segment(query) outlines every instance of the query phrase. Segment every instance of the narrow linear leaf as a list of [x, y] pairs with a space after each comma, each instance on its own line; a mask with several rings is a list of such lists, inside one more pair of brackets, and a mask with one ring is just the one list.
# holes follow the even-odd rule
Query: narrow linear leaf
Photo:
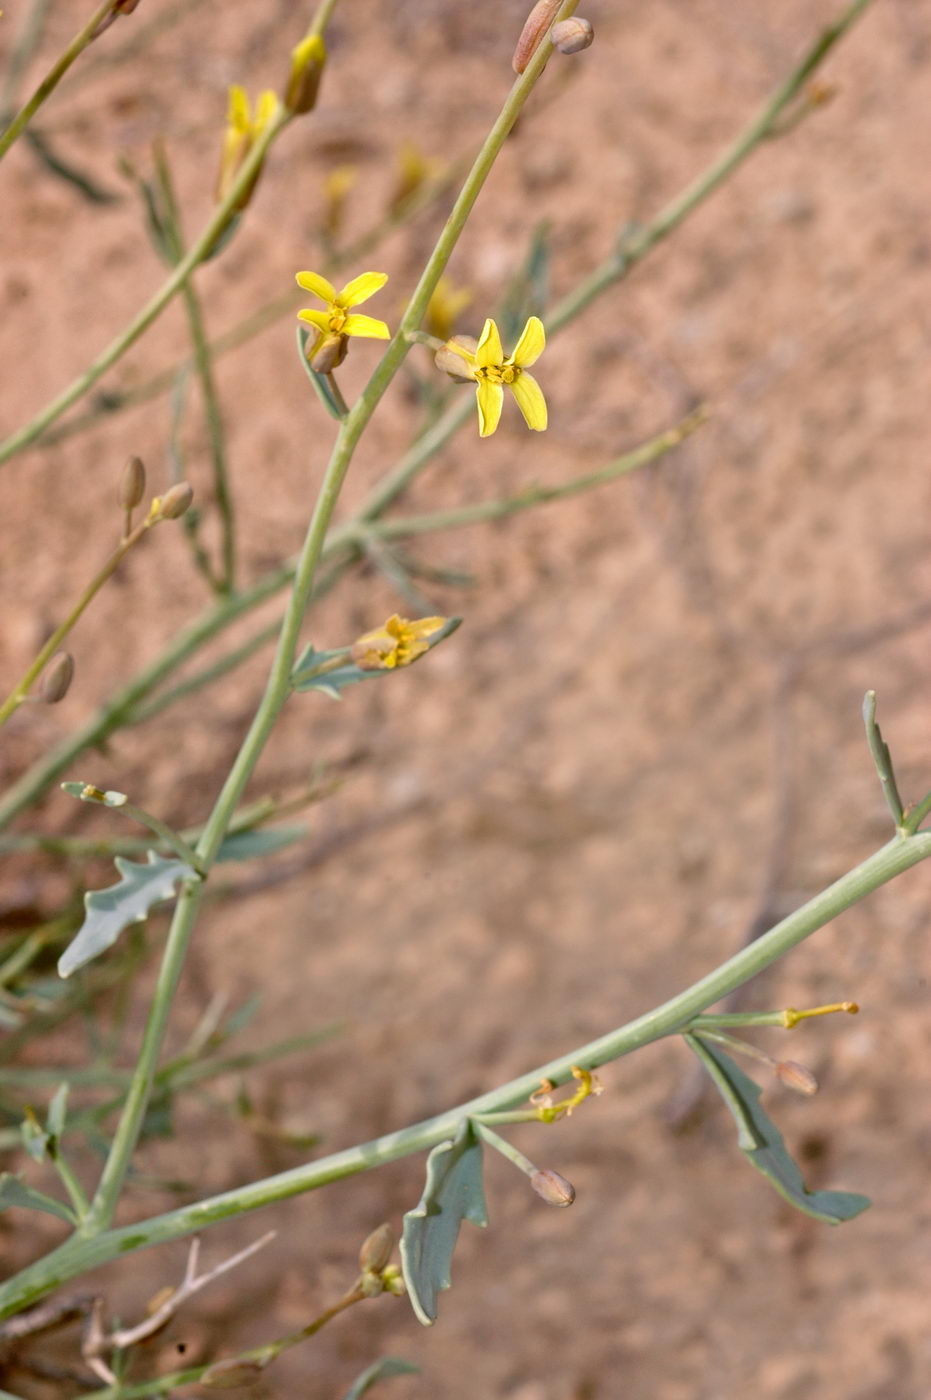
[[270, 854], [285, 848], [307, 837], [309, 833], [305, 825], [292, 825], [273, 828], [265, 828], [237, 833], [227, 837], [221, 845], [216, 858], [217, 863], [242, 861]]
[[376, 1384], [381, 1380], [393, 1376], [405, 1374], [419, 1374], [419, 1368], [408, 1362], [393, 1358], [385, 1358], [373, 1364], [359, 1375], [345, 1396], [343, 1400], [359, 1400]]
[[439, 1292], [451, 1287], [451, 1262], [462, 1220], [466, 1218], [482, 1228], [488, 1224], [482, 1177], [483, 1164], [482, 1146], [469, 1120], [464, 1120], [454, 1139], [436, 1146], [428, 1156], [425, 1189], [419, 1205], [405, 1215], [400, 1249], [403, 1271], [409, 1297], [418, 1320], [425, 1326], [432, 1325], [437, 1316]]
[[760, 1087], [742, 1071], [720, 1047], [687, 1033], [684, 1038], [705, 1068], [734, 1117], [738, 1131], [738, 1143], [752, 1165], [768, 1178], [777, 1191], [793, 1206], [816, 1219], [835, 1225], [854, 1218], [871, 1205], [869, 1198], [856, 1193], [828, 1190], [810, 1191], [806, 1188], [799, 1168], [788, 1152], [778, 1129], [760, 1105]]
[[13, 1207], [36, 1210], [52, 1215], [72, 1225], [76, 1224], [76, 1218], [67, 1205], [30, 1187], [17, 1176], [5, 1172], [0, 1175], [0, 1211]]
[[112, 946], [130, 923], [144, 921], [154, 904], [173, 897], [177, 881], [198, 878], [191, 866], [177, 858], [166, 859], [149, 850], [147, 864], [141, 864], [116, 856], [115, 863], [121, 878], [117, 884], [85, 895], [85, 920], [74, 939], [59, 959], [58, 970], [60, 977], [65, 978]]
[[69, 1091], [69, 1086], [68, 1082], [63, 1082], [56, 1091], [51, 1101], [48, 1111], [46, 1125], [46, 1131], [54, 1139], [60, 1138], [64, 1130], [66, 1120], [67, 1102]]

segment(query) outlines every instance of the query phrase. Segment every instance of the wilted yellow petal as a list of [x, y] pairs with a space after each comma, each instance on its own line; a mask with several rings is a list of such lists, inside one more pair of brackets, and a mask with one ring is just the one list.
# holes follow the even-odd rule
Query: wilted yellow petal
[[527, 426], [533, 430], [541, 431], [547, 428], [547, 407], [543, 393], [536, 381], [528, 372], [522, 370], [510, 386]]
[[299, 286], [315, 295], [325, 302], [332, 304], [336, 302], [337, 294], [332, 284], [322, 275], [307, 271], [303, 271], [296, 274], [296, 280]]
[[410, 621], [405, 626], [405, 633], [416, 640], [429, 637], [446, 625], [447, 619], [443, 617], [429, 617]]
[[346, 319], [342, 329], [343, 335], [382, 339], [390, 339], [391, 333], [386, 323], [371, 317], [361, 314], [350, 314]]
[[511, 357], [511, 362], [520, 367], [528, 367], [536, 361], [545, 348], [545, 333], [543, 325], [539, 318], [533, 316], [528, 319], [515, 349]]
[[494, 320], [486, 319], [478, 344], [475, 355], [476, 363], [479, 367], [496, 366], [501, 365], [504, 359], [503, 350], [498, 329]]
[[345, 285], [336, 298], [336, 302], [340, 307], [347, 308], [360, 304], [368, 299], [384, 286], [388, 279], [387, 273], [367, 272], [353, 279]]
[[477, 399], [480, 433], [480, 437], [487, 437], [494, 433], [498, 425], [502, 410], [504, 392], [501, 384], [482, 379], [477, 385]]

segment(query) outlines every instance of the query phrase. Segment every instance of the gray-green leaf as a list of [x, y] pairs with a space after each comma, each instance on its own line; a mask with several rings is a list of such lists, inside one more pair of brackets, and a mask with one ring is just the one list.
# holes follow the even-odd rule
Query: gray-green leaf
[[225, 838], [221, 845], [216, 858], [217, 863], [241, 861], [271, 854], [307, 837], [308, 828], [302, 824], [276, 827], [262, 828], [236, 833]]
[[343, 1400], [360, 1400], [372, 1386], [382, 1379], [401, 1374], [417, 1374], [419, 1368], [405, 1361], [393, 1358], [385, 1358], [373, 1364], [358, 1376]]
[[42, 1211], [74, 1225], [76, 1221], [74, 1214], [64, 1203], [46, 1195], [25, 1184], [18, 1176], [5, 1172], [0, 1175], [0, 1211], [12, 1207], [17, 1207]]
[[155, 903], [174, 897], [176, 881], [196, 878], [196, 873], [191, 866], [177, 858], [166, 859], [149, 850], [147, 864], [143, 865], [116, 856], [115, 863], [121, 877], [117, 885], [85, 894], [85, 920], [74, 939], [59, 959], [58, 974], [65, 978], [112, 946], [125, 927], [134, 922], [143, 921]]
[[781, 1134], [760, 1105], [760, 1087], [742, 1071], [718, 1045], [687, 1033], [684, 1038], [705, 1068], [731, 1112], [737, 1126], [739, 1145], [752, 1165], [769, 1179], [777, 1191], [797, 1209], [826, 1223], [838, 1224], [855, 1217], [871, 1205], [869, 1198], [856, 1193], [828, 1190], [810, 1191], [806, 1188], [799, 1168], [786, 1149]]
[[482, 1177], [482, 1147], [469, 1120], [464, 1120], [454, 1139], [436, 1146], [428, 1157], [425, 1189], [419, 1205], [405, 1215], [400, 1250], [404, 1276], [409, 1296], [416, 1315], [423, 1324], [429, 1326], [436, 1320], [439, 1292], [451, 1286], [451, 1261], [462, 1220], [468, 1219], [482, 1228], [488, 1224]]

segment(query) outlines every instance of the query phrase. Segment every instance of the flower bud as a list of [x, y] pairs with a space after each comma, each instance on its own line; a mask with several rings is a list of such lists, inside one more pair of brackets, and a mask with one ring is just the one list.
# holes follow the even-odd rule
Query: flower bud
[[291, 71], [284, 101], [286, 108], [296, 116], [312, 110], [316, 103], [327, 55], [324, 39], [319, 34], [309, 34], [293, 49], [291, 57]]
[[[475, 378], [471, 361], [477, 348], [477, 340], [473, 337], [461, 335], [452, 337], [450, 341], [435, 353], [434, 360], [436, 367], [451, 377], [458, 380], [471, 381]], [[460, 346], [468, 353], [468, 359], [454, 349], [455, 344]]]
[[132, 510], [140, 504], [145, 493], [146, 479], [144, 464], [138, 456], [130, 456], [125, 464], [121, 478], [119, 493], [119, 504], [126, 511]]
[[512, 60], [512, 67], [515, 73], [522, 75], [560, 8], [562, 0], [539, 0], [530, 12], [521, 32]]
[[344, 361], [348, 352], [349, 341], [346, 335], [336, 333], [325, 335], [309, 358], [309, 362], [315, 373], [323, 375], [331, 373]]
[[818, 1081], [812, 1072], [806, 1067], [794, 1061], [787, 1061], [776, 1064], [774, 1072], [781, 1083], [793, 1091], [807, 1096], [811, 1096], [817, 1093], [819, 1088]]
[[556, 1172], [550, 1169], [542, 1169], [535, 1172], [530, 1179], [533, 1188], [547, 1204], [559, 1207], [568, 1207], [574, 1202], [576, 1194], [575, 1190], [571, 1183]]
[[151, 514], [160, 518], [173, 520], [182, 517], [192, 504], [193, 496], [193, 490], [188, 482], [180, 482], [170, 488], [163, 497], [156, 497], [152, 504]]
[[56, 704], [64, 698], [70, 687], [74, 673], [74, 659], [70, 653], [62, 651], [53, 656], [42, 678], [40, 694], [46, 704]]
[[367, 1238], [360, 1249], [359, 1264], [363, 1272], [381, 1273], [388, 1264], [394, 1248], [395, 1238], [391, 1226], [386, 1223], [376, 1228]]
[[554, 47], [563, 54], [572, 54], [588, 48], [593, 43], [594, 33], [592, 24], [586, 19], [576, 16], [560, 22], [553, 27], [551, 38]]

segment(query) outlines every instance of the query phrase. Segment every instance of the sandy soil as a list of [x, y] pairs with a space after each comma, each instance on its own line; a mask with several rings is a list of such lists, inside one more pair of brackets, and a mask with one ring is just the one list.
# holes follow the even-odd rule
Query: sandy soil
[[[410, 492], [410, 508], [439, 508], [593, 470], [703, 397], [715, 410], [709, 426], [660, 466], [599, 493], [483, 528], [417, 543], [420, 559], [475, 575], [470, 589], [423, 584], [436, 610], [463, 613], [467, 624], [427, 665], [333, 705], [315, 696], [289, 706], [251, 791], [284, 791], [314, 765], [362, 754], [339, 793], [313, 813], [310, 852], [291, 879], [215, 907], [202, 924], [171, 1043], [177, 1048], [214, 993], [263, 999], [245, 1038], [251, 1045], [339, 1020], [346, 1029], [322, 1050], [249, 1076], [253, 1100], [287, 1128], [321, 1133], [325, 1152], [420, 1118], [515, 1075], [657, 1003], [732, 953], [763, 901], [775, 918], [884, 842], [889, 821], [861, 735], [861, 694], [874, 686], [909, 800], [931, 782], [927, 702], [931, 572], [927, 435], [931, 198], [926, 172], [931, 15], [911, 0], [877, 2], [823, 72], [836, 97], [790, 136], [766, 146], [721, 194], [569, 331], [540, 366], [553, 428], [532, 439], [512, 411], [494, 440], [479, 442], [471, 425]], [[752, 991], [757, 1007], [857, 998], [863, 1014], [800, 1028], [790, 1045], [824, 1085], [812, 1102], [769, 1088], [767, 1098], [811, 1183], [865, 1190], [874, 1209], [837, 1231], [792, 1213], [740, 1159], [725, 1110], [706, 1102], [686, 1130], [672, 1131], [667, 1113], [689, 1072], [686, 1052], [670, 1042], [605, 1071], [606, 1094], [562, 1125], [514, 1133], [524, 1151], [572, 1179], [579, 1197], [571, 1212], [548, 1211], [504, 1161], [488, 1162], [489, 1231], [465, 1229], [437, 1327], [425, 1332], [402, 1300], [369, 1302], [278, 1363], [252, 1395], [338, 1400], [358, 1371], [382, 1354], [408, 1357], [422, 1373], [383, 1386], [404, 1400], [802, 1400], [925, 1400], [930, 1392], [927, 869], [919, 868], [812, 939]], [[558, 297], [606, 255], [620, 226], [650, 216], [728, 142], [839, 4], [659, 0], [649, 7], [592, 5], [596, 46], [551, 72], [491, 179], [450, 271], [475, 297], [461, 328], [475, 332], [543, 219], [552, 221], [552, 287]], [[115, 160], [144, 161], [156, 135], [171, 149], [190, 232], [206, 218], [226, 85], [275, 83], [300, 26], [289, 0], [253, 7], [208, 0], [117, 64], [101, 50], [49, 105], [41, 126], [59, 150], [121, 198], [95, 208], [18, 147], [5, 163], [0, 275], [3, 428], [16, 428], [111, 338], [162, 278]], [[199, 279], [213, 332], [289, 286], [295, 268], [319, 266], [323, 175], [346, 163], [359, 170], [345, 236], [359, 236], [386, 205], [402, 139], [446, 161], [473, 150], [504, 96], [522, 3], [355, 0], [340, 7], [320, 112], [280, 143], [236, 241]], [[114, 479], [130, 451], [166, 481], [170, 406], [162, 399], [12, 461], [0, 474], [5, 678], [21, 669], [112, 538]], [[280, 1237], [253, 1265], [199, 1300], [152, 1349], [158, 1367], [220, 1356], [299, 1326], [347, 1286], [360, 1239], [419, 1199], [423, 1162], [413, 1159], [211, 1232], [204, 1248], [216, 1260], [274, 1225]], [[247, 578], [296, 550], [331, 427], [307, 392], [287, 319], [219, 364]], [[79, 682], [57, 710], [21, 710], [0, 760], [7, 780], [78, 723], [206, 602], [180, 534], [165, 533], [130, 563], [74, 634]], [[216, 688], [116, 740], [70, 775], [117, 787], [179, 824], [205, 813], [256, 702], [267, 651]], [[180, 1143], [150, 1142], [140, 1160], [148, 1177], [186, 1180], [190, 1199], [301, 1161], [301, 1151], [257, 1138], [213, 1101], [190, 1098], [179, 1112]], [[315, 614], [314, 640], [336, 646], [400, 606], [389, 584], [374, 572], [353, 575]], [[367, 435], [345, 491], [348, 509], [403, 448], [418, 420], [400, 380]], [[371, 312], [396, 317], [440, 222], [437, 210], [370, 256], [393, 279]], [[181, 1248], [148, 1252], [94, 1277], [125, 1318], [178, 1272]], [[128, 388], [187, 348], [184, 315], [175, 306], [107, 383]], [[183, 433], [188, 467], [215, 541], [204, 435], [195, 411]], [[57, 832], [104, 829], [54, 794], [32, 823]], [[18, 1213], [0, 1224], [11, 1260], [28, 1258], [37, 1240]], [[59, 888], [53, 866], [14, 864], [17, 893]], [[51, 11], [45, 61], [74, 28], [77, 4]], [[137, 1187], [125, 1217], [169, 1207], [179, 1196]], [[14, 1389], [30, 1400], [74, 1392], [16, 1373]], [[343, 376], [350, 396], [375, 361], [362, 345]], [[134, 34], [126, 20], [106, 38], [115, 54]], [[168, 0], [148, 0], [131, 24], [158, 17]], [[76, 1032], [49, 1057], [84, 1053]]]

